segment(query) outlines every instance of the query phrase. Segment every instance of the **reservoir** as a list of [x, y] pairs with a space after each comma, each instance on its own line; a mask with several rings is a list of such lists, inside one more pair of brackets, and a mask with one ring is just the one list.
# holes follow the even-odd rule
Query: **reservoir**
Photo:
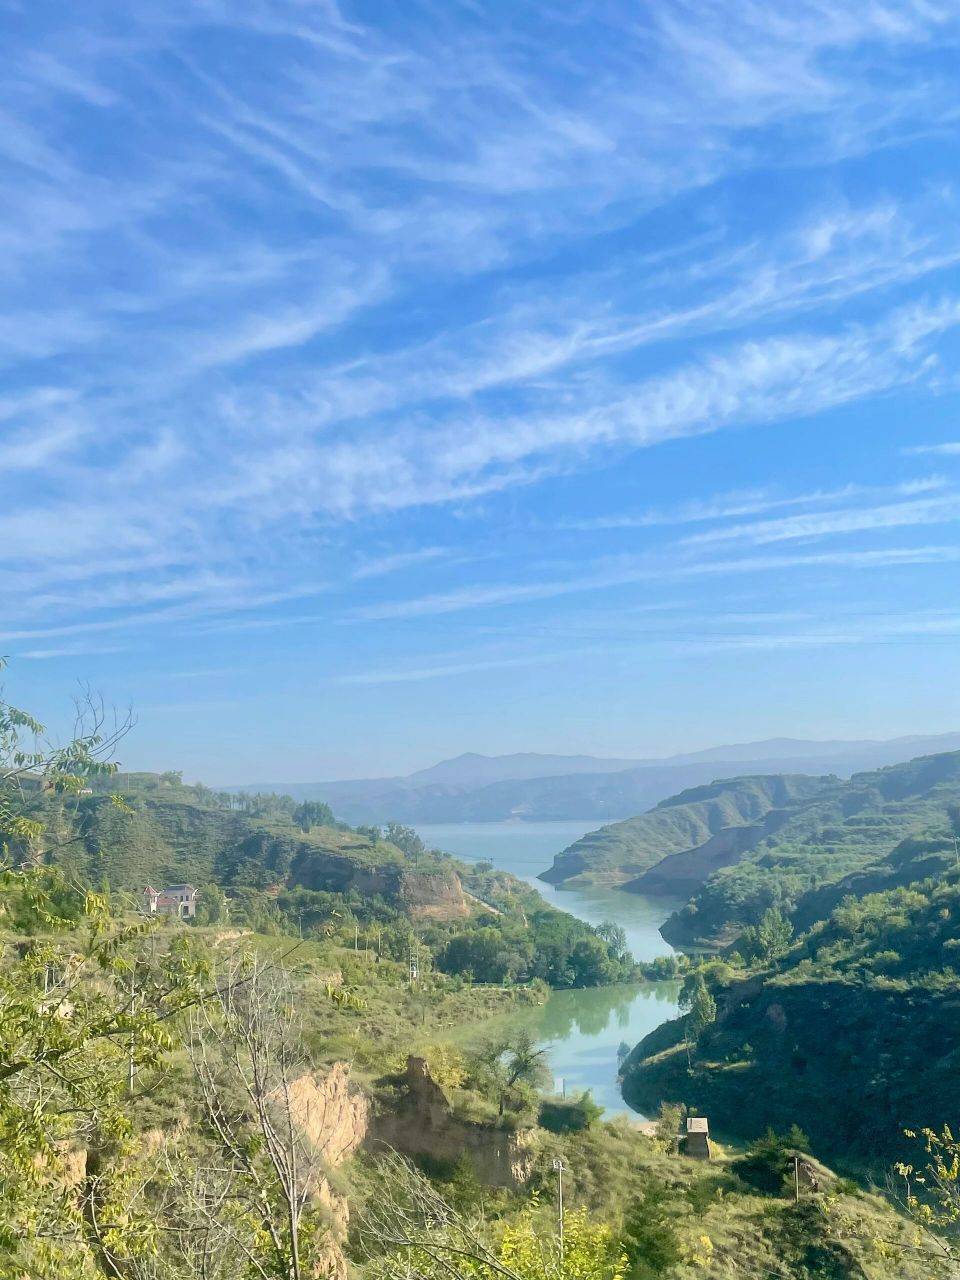
[[[511, 1016], [511, 1025], [523, 1024], [541, 1041], [550, 1045], [548, 1058], [559, 1089], [562, 1081], [568, 1093], [587, 1089], [608, 1114], [628, 1111], [617, 1084], [618, 1050], [623, 1043], [631, 1047], [663, 1022], [676, 1016], [679, 983], [663, 982], [553, 992], [545, 1005]], [[679, 904], [664, 898], [650, 899], [609, 888], [557, 888], [535, 878], [552, 864], [553, 856], [602, 822], [587, 820], [528, 823], [517, 822], [420, 825], [417, 830], [427, 844], [469, 861], [485, 859], [532, 885], [547, 902], [593, 925], [612, 919], [624, 928], [630, 949], [637, 960], [650, 960], [674, 951], [659, 935], [659, 926]], [[482, 1031], [488, 1035], [497, 1024], [487, 1021]]]

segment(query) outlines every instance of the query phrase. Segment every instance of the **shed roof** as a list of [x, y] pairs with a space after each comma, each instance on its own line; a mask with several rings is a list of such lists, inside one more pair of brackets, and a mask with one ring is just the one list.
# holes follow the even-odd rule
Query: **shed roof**
[[706, 1117], [688, 1117], [687, 1122], [687, 1133], [708, 1133], [708, 1121]]

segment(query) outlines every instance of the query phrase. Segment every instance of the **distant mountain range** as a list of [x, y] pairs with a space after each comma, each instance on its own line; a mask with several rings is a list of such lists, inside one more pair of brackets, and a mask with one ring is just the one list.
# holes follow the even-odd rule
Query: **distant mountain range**
[[257, 783], [231, 788], [237, 791], [273, 791], [329, 803], [338, 817], [352, 824], [397, 821], [414, 824], [474, 821], [591, 819], [608, 820], [642, 812], [677, 792], [725, 777], [780, 773], [849, 776], [853, 773], [883, 767], [916, 756], [960, 749], [960, 732], [935, 735], [915, 735], [888, 740], [818, 741], [785, 738], [716, 747], [661, 759], [629, 759], [523, 753], [491, 757], [470, 752], [403, 777], [307, 783]]

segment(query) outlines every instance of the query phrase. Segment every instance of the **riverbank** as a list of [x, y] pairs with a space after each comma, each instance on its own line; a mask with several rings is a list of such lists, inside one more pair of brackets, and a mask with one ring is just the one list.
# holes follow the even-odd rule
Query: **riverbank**
[[[652, 982], [552, 992], [542, 1006], [524, 1008], [457, 1031], [469, 1039], [488, 1038], [494, 1030], [522, 1026], [548, 1047], [548, 1058], [558, 1092], [572, 1093], [587, 1089], [607, 1114], [628, 1113], [642, 1119], [642, 1112], [632, 1110], [621, 1096], [618, 1075], [621, 1046], [628, 1050], [664, 1023], [677, 1016], [678, 982]], [[597, 886], [558, 888], [536, 878], [539, 872], [550, 865], [554, 854], [597, 824], [591, 820], [576, 822], [526, 823], [478, 823], [423, 826], [417, 830], [426, 843], [468, 861], [486, 860], [526, 881], [551, 905], [595, 926], [608, 919], [622, 926], [635, 959], [646, 962], [675, 952], [659, 933], [660, 926], [678, 904]]]

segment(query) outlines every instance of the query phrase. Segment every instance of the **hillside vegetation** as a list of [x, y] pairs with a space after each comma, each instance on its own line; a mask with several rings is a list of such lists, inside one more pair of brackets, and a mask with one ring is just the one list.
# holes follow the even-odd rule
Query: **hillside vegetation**
[[824, 915], [847, 894], [867, 892], [906, 882], [903, 866], [911, 838], [923, 841], [942, 828], [948, 808], [960, 802], [960, 751], [921, 758], [842, 780], [834, 777], [808, 778], [802, 775], [735, 779], [684, 792], [641, 816], [592, 832], [560, 854], [542, 878], [553, 883], [604, 881], [629, 892], [689, 900], [662, 927], [664, 938], [679, 947], [728, 945], [745, 925], [756, 923], [767, 908], [775, 907], [803, 928]]
[[555, 857], [553, 866], [539, 877], [549, 883], [623, 883], [661, 862], [666, 856], [699, 846], [725, 829], [744, 826], [764, 818], [770, 811], [783, 808], [797, 800], [818, 794], [825, 780], [804, 775], [772, 775], [735, 778], [685, 790], [661, 803], [647, 813], [588, 833]]
[[[817, 905], [827, 913], [790, 942], [788, 929], [779, 931], [780, 944], [745, 970], [739, 950], [703, 971], [714, 997], [716, 1018], [691, 1029], [690, 1016], [661, 1028], [635, 1048], [625, 1064], [625, 1097], [646, 1109], [665, 1098], [697, 1102], [726, 1132], [747, 1138], [795, 1119], [809, 1131], [816, 1150], [849, 1166], [910, 1157], [912, 1145], [903, 1130], [956, 1124], [956, 1075], [960, 1060], [960, 875], [954, 844], [956, 829], [945, 822], [933, 837], [905, 841], [876, 868], [811, 894], [796, 913], [809, 915]], [[845, 891], [886, 882], [887, 888], [857, 896]], [[696, 1041], [691, 1064], [690, 1036]]]
[[[847, 782], [830, 780], [810, 798], [797, 800], [787, 807], [771, 833], [757, 826], [740, 833], [743, 845], [731, 859], [732, 865], [708, 873], [688, 904], [668, 920], [661, 932], [676, 945], [729, 943], [744, 925], [755, 923], [771, 905], [790, 917], [798, 910], [803, 924], [817, 917], [816, 896], [822, 893], [823, 911], [831, 900], [830, 885], [842, 896], [856, 885], [850, 878], [879, 864], [885, 868], [896, 846], [907, 837], [921, 838], [942, 832], [949, 808], [960, 801], [960, 751], [917, 759], [873, 772], [855, 775]], [[666, 891], [671, 879], [664, 877], [654, 886], [643, 877], [632, 886], [639, 892]]]

